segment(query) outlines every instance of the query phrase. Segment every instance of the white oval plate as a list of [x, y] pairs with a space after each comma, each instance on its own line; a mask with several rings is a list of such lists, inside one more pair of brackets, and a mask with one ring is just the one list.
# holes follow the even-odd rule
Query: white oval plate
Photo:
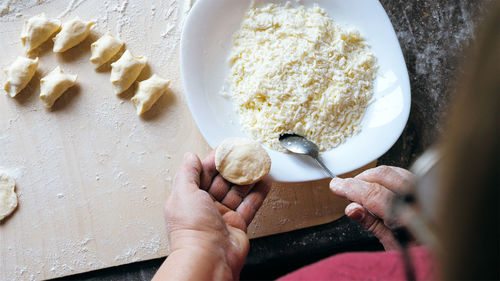
[[[363, 119], [360, 133], [348, 139], [335, 149], [322, 153], [321, 156], [327, 166], [336, 174], [342, 174], [360, 167], [376, 159], [388, 150], [396, 141], [402, 132], [409, 116], [411, 96], [408, 75], [403, 56], [396, 35], [388, 17], [380, 3], [374, 0], [300, 0], [301, 5], [309, 7], [316, 3], [325, 10], [334, 21], [346, 28], [352, 27], [358, 29], [371, 47], [379, 65], [374, 90], [374, 102], [370, 104]], [[248, 137], [239, 125], [239, 118], [233, 107], [231, 100], [225, 98], [220, 94], [229, 72], [228, 56], [231, 48], [233, 35], [239, 28], [244, 15], [252, 0], [197, 0], [185, 22], [181, 38], [180, 52], [182, 81], [190, 110], [199, 129], [210, 146], [215, 147], [224, 139], [230, 137]], [[277, 181], [292, 182], [314, 180], [328, 177], [309, 157], [283, 153], [267, 149], [272, 160], [271, 177]], [[256, 0], [256, 6], [272, 1]], [[271, 2], [283, 4], [287, 1], [273, 1]], [[291, 1], [294, 6], [298, 3]]]

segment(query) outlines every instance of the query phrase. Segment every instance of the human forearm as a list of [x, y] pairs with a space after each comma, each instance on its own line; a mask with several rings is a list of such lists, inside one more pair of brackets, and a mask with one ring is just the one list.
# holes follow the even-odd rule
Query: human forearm
[[167, 258], [153, 278], [154, 281], [165, 280], [233, 280], [233, 274], [224, 257], [211, 253], [203, 249], [180, 249], [171, 253]]

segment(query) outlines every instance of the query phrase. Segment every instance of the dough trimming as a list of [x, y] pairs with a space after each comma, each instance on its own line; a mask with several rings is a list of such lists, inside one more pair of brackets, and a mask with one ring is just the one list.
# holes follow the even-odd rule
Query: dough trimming
[[13, 178], [6, 173], [0, 170], [0, 221], [12, 213], [16, 208], [18, 203], [18, 199], [15, 190], [15, 182]]
[[266, 176], [269, 172], [271, 165], [271, 159], [266, 151], [258, 142], [245, 138], [229, 138], [225, 140], [217, 147], [215, 155], [215, 162], [216, 168], [222, 176], [225, 179], [237, 185], [242, 185], [251, 184], [257, 182]]

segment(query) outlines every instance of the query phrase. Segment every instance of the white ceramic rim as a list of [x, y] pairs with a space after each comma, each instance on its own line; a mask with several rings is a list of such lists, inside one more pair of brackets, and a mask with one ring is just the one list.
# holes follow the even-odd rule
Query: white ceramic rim
[[[390, 149], [397, 140], [403, 131], [409, 116], [411, 100], [410, 86], [405, 61], [395, 32], [389, 19], [382, 6], [378, 1], [356, 0], [345, 1], [319, 0], [314, 2], [329, 12], [327, 5], [342, 5], [346, 4], [365, 9], [367, 21], [375, 18], [374, 22], [367, 23], [367, 29], [372, 24], [377, 27], [377, 37], [383, 37], [387, 44], [382, 45], [370, 40], [373, 33], [366, 33], [360, 28], [361, 33], [372, 47], [373, 51], [381, 66], [377, 75], [374, 96], [378, 97], [374, 103], [369, 106], [362, 122], [362, 129], [360, 133], [350, 138], [344, 143], [332, 150], [322, 153], [322, 158], [327, 166], [336, 174], [342, 174], [359, 168], [375, 160]], [[195, 122], [204, 138], [212, 148], [216, 147], [222, 140], [228, 137], [246, 137], [243, 132], [226, 132], [214, 129], [213, 121], [206, 117], [212, 114], [207, 96], [212, 93], [207, 94], [203, 84], [203, 77], [199, 70], [199, 62], [204, 54], [197, 54], [193, 51], [195, 43], [200, 50], [203, 46], [197, 40], [203, 27], [195, 21], [222, 7], [247, 4], [247, 9], [251, 0], [197, 0], [191, 10], [184, 24], [181, 37], [180, 50], [181, 75], [187, 102]], [[270, 175], [274, 180], [284, 182], [291, 182], [315, 180], [328, 177], [316, 163], [307, 157], [283, 153], [266, 148], [273, 162]], [[388, 63], [389, 69], [382, 69], [381, 58], [385, 60], [388, 52], [393, 59]], [[386, 112], [392, 110], [393, 119], [378, 118], [380, 116], [387, 116]], [[390, 87], [385, 93], [377, 96], [379, 89]], [[274, 1], [263, 0], [258, 2], [266, 3], [270, 2], [281, 3], [286, 2], [278, 0]], [[311, 1], [303, 0], [300, 3], [306, 6]], [[187, 77], [187, 73], [194, 77]], [[344, 24], [341, 19], [339, 23]]]

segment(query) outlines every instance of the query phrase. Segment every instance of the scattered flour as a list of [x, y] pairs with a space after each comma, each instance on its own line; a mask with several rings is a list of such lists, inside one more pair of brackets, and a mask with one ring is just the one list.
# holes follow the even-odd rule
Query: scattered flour
[[45, 3], [51, 0], [21, 0], [23, 1], [17, 0], [2, 0], [0, 3], [0, 19], [13, 20], [22, 16], [24, 11], [29, 8]]
[[114, 11], [119, 13], [119, 16], [117, 20], [117, 25], [116, 29], [119, 36], [119, 37], [123, 37], [122, 34], [123, 26], [126, 25], [130, 24], [130, 18], [126, 15], [126, 11], [129, 3], [128, 0], [126, 0], [122, 2], [121, 6], [116, 6], [114, 7]]
[[[115, 256], [115, 261], [138, 261], [140, 256], [146, 255], [149, 256], [152, 254], [156, 253], [165, 245], [162, 245], [162, 238], [159, 234], [149, 240], [141, 240], [138, 247], [126, 249], [122, 254]], [[137, 254], [141, 253], [141, 255]]]
[[57, 16], [60, 18], [64, 17], [73, 11], [84, 2], [87, 0], [71, 0], [71, 1], [68, 5], [66, 9], [60, 14]]
[[[154, 257], [157, 252], [166, 253], [166, 241], [161, 214], [161, 207], [166, 185], [172, 183], [168, 169], [158, 169], [158, 174], [150, 170], [151, 163], [170, 164], [177, 150], [165, 136], [173, 134], [172, 119], [161, 118], [131, 122], [127, 110], [117, 110], [129, 104], [97, 91], [99, 87], [84, 81], [71, 106], [49, 113], [39, 106], [34, 93], [18, 103], [5, 103], [1, 95], [0, 107], [5, 108], [0, 124], [1, 166], [20, 182], [18, 189], [20, 201], [24, 200], [19, 217], [36, 212], [37, 220], [31, 225], [25, 227], [31, 229], [25, 236], [18, 233], [25, 229], [19, 219], [10, 221], [0, 230], [1, 258], [8, 261], [25, 259], [26, 263], [0, 263], [1, 280], [40, 280], [134, 261], [145, 256]], [[94, 30], [97, 36], [107, 31], [121, 36], [131, 50], [150, 56], [155, 62], [150, 65], [152, 73], [160, 70], [167, 75], [177, 76], [179, 40], [183, 21], [190, 7], [180, 0], [163, 1], [157, 0], [0, 0], [0, 24], [6, 24], [3, 33], [8, 40], [0, 45], [8, 57], [15, 55], [18, 49], [22, 52], [19, 34], [25, 19], [42, 12], [51, 17], [96, 19], [98, 27]], [[69, 69], [78, 70], [84, 78], [88, 59], [86, 55], [60, 61], [51, 51], [40, 55], [46, 67], [39, 70], [43, 74], [58, 61]], [[116, 236], [116, 229], [109, 229], [109, 219], [122, 219], [123, 228], [140, 230], [140, 239], [130, 239], [131, 231]], [[133, 211], [138, 209], [147, 209], [147, 219]], [[141, 36], [137, 36], [137, 30], [143, 30], [144, 26], [150, 29]], [[33, 231], [44, 235], [33, 239]], [[4, 60], [0, 64], [2, 69], [8, 61]], [[66, 226], [55, 231], [53, 226]], [[10, 247], [22, 242], [23, 247]], [[104, 248], [110, 256], [100, 252]], [[124, 248], [123, 243], [133, 240]], [[181, 92], [178, 85], [174, 92]]]

